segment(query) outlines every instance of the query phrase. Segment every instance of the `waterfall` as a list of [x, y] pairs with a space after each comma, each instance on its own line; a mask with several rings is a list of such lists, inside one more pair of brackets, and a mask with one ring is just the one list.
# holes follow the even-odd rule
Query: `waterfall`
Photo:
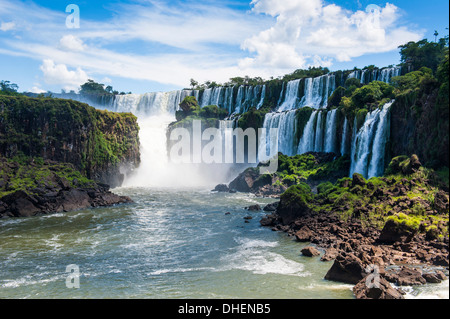
[[212, 88], [207, 88], [209, 89], [205, 89], [202, 96], [202, 100], [200, 104], [200, 105], [202, 108], [206, 106], [211, 105], [211, 98], [213, 90]]
[[368, 178], [381, 175], [384, 168], [384, 154], [385, 146], [388, 136], [389, 121], [387, 117], [389, 109], [393, 102], [390, 102], [383, 106], [382, 110], [377, 109], [367, 114], [363, 125], [356, 134], [352, 148], [350, 176], [351, 176], [355, 173], [360, 173], [366, 178]]
[[315, 108], [319, 108], [322, 106], [323, 92], [323, 82], [324, 76], [313, 78], [307, 78], [305, 81], [305, 88], [304, 95], [300, 103], [302, 107], [307, 106]]
[[278, 111], [282, 111], [291, 110], [297, 108], [298, 102], [299, 89], [300, 79], [297, 80], [289, 81], [286, 88], [286, 92], [284, 102], [279, 106]]
[[[269, 133], [271, 128], [278, 128], [278, 151], [286, 155], [291, 156], [296, 155], [297, 151], [297, 147], [294, 144], [294, 140], [296, 129], [296, 111], [294, 110], [280, 113], [270, 113], [266, 114], [263, 127], [266, 129], [266, 141], [270, 141], [270, 137]], [[269, 152], [269, 145], [267, 145], [267, 155]], [[269, 155], [275, 155], [274, 153]]]
[[360, 70], [355, 70], [350, 73], [347, 78], [355, 78], [359, 79], [362, 84], [366, 85], [373, 81], [379, 81], [387, 83], [390, 83], [392, 77], [401, 75], [401, 67], [388, 67], [390, 68], [385, 68], [379, 69], [375, 67], [370, 74], [368, 69]]
[[344, 122], [343, 127], [343, 131], [341, 141], [341, 145], [340, 150], [341, 156], [347, 154], [347, 150], [346, 145], [347, 145], [347, 141], [348, 121], [346, 116]]
[[336, 134], [337, 124], [336, 120], [337, 116], [337, 109], [328, 112], [326, 118], [326, 134], [324, 144], [324, 152], [332, 153], [336, 153]]
[[319, 112], [315, 131], [315, 142], [314, 151], [317, 152], [322, 152], [323, 150], [323, 128], [322, 124], [323, 112]]
[[368, 177], [383, 175], [385, 164], [384, 157], [385, 159], [385, 147], [386, 143], [389, 138], [390, 129], [389, 110], [394, 101], [391, 101], [383, 106], [382, 110], [379, 114], [379, 121], [373, 144], [372, 156], [368, 170]]
[[277, 103], [277, 107], [281, 107], [280, 106], [283, 100], [285, 87], [285, 82], [283, 82], [282, 85], [282, 89]]
[[264, 102], [266, 91], [266, 85], [263, 85], [260, 101], [257, 106], [258, 111], [262, 106]]
[[316, 109], [311, 115], [306, 125], [305, 126], [302, 137], [300, 140], [297, 153], [299, 154], [303, 154], [314, 150], [315, 131], [314, 126], [316, 118], [318, 114], [318, 112]]
[[173, 91], [171, 92], [161, 92], [149, 93], [138, 95], [140, 94], [117, 95], [114, 100], [113, 104], [110, 108], [114, 111], [121, 112], [130, 112], [136, 115], [142, 114], [147, 116], [149, 115], [158, 114], [162, 112], [173, 114], [178, 109], [182, 96], [188, 94], [190, 91], [182, 93], [182, 91]]

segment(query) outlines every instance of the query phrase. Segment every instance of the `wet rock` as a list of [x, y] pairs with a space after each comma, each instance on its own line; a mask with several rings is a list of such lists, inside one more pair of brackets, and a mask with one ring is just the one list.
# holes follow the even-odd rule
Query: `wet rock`
[[320, 255], [320, 253], [315, 247], [310, 246], [303, 248], [301, 251], [302, 255], [309, 257], [318, 256]]
[[340, 253], [335, 260], [333, 265], [330, 269], [325, 276], [326, 280], [341, 282], [351, 284], [356, 284], [360, 281], [366, 276], [366, 272], [361, 260], [352, 253]]
[[219, 192], [229, 192], [230, 190], [228, 186], [224, 184], [220, 184], [216, 186], [212, 191]]
[[356, 284], [353, 288], [353, 292], [355, 295], [356, 299], [402, 299], [404, 298], [401, 292], [391, 286], [391, 284], [384, 278], [380, 277], [375, 284], [373, 283], [368, 285], [365, 278]]
[[404, 286], [421, 285], [425, 284], [426, 282], [425, 278], [423, 278], [422, 274], [419, 270], [407, 267], [402, 267], [399, 273], [398, 272], [398, 276], [396, 284], [400, 286]]
[[261, 209], [260, 205], [256, 204], [257, 205], [252, 205], [246, 208], [247, 210], [252, 211], [260, 211]]
[[3, 197], [2, 200], [6, 206], [8, 208], [3, 211], [9, 211], [12, 216], [19, 217], [28, 217], [36, 215], [41, 210], [35, 206], [36, 200], [23, 191], [18, 191]]
[[261, 226], [265, 227], [274, 226], [275, 224], [276, 219], [277, 219], [276, 215], [270, 214], [272, 215], [268, 215], [262, 218], [260, 221]]
[[404, 299], [404, 298], [400, 291], [392, 287], [390, 283], [385, 279], [383, 277], [379, 277], [375, 283], [370, 282], [368, 286], [367, 282], [367, 278], [364, 278], [355, 285], [353, 289], [353, 292], [357, 300], [358, 299]]
[[279, 202], [276, 202], [268, 204], [262, 209], [265, 211], [276, 211], [276, 210], [278, 206]]
[[434, 273], [426, 273], [422, 275], [424, 279], [425, 279], [427, 283], [440, 283], [443, 281]]

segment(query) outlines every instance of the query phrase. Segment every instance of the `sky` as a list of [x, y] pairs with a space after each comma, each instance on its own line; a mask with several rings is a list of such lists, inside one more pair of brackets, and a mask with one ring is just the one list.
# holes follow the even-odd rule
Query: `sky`
[[246, 0], [204, 1], [182, 0], [173, 1], [151, 0], [104, 1], [48, 0], [0, 0], [0, 79], [18, 84], [20, 91], [38, 92], [78, 90], [89, 78], [120, 91], [138, 93], [175, 90], [189, 87], [191, 77], [199, 82], [212, 81], [223, 83], [236, 76], [257, 76], [267, 79], [291, 73], [296, 69], [321, 66], [334, 70], [342, 70], [371, 65], [382, 67], [400, 63], [399, 45], [426, 38], [434, 42], [434, 31], [438, 31], [440, 37], [448, 34], [449, 4], [448, 0], [393, 0], [389, 2], [376, 0]]

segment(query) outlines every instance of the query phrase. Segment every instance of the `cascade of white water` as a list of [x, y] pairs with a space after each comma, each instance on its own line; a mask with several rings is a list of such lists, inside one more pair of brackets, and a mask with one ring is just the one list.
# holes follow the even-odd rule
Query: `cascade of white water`
[[211, 105], [211, 98], [213, 89], [211, 88], [207, 89], [205, 89], [202, 96], [202, 100], [200, 104], [200, 105], [202, 108], [206, 106]]
[[[294, 144], [294, 137], [296, 130], [296, 123], [295, 119], [296, 111], [294, 110], [278, 113], [270, 113], [266, 114], [264, 122], [264, 129], [266, 129], [266, 141], [270, 141], [270, 129], [277, 128], [278, 130], [278, 151], [286, 155], [291, 156], [296, 155], [297, 151], [297, 147]], [[267, 154], [269, 154], [269, 145], [267, 145]], [[270, 154], [272, 156], [276, 154]]]
[[237, 114], [241, 113], [242, 103], [243, 105], [243, 100], [244, 96], [245, 88], [244, 86], [240, 86], [238, 89], [238, 91], [236, 99], [236, 104], [234, 109], [234, 113], [238, 113]]
[[341, 141], [341, 145], [340, 150], [341, 156], [347, 154], [347, 149], [346, 145], [348, 128], [348, 121], [346, 116], [344, 122], [343, 127], [343, 131]]
[[266, 85], [263, 85], [261, 96], [260, 100], [256, 108], [259, 110], [262, 106], [263, 105], [266, 93]]
[[280, 95], [280, 96], [277, 103], [277, 107], [281, 107], [280, 106], [283, 100], [285, 87], [285, 82], [283, 82], [282, 85], [282, 89]]
[[297, 153], [299, 154], [303, 154], [312, 151], [314, 151], [315, 133], [315, 125], [314, 125], [319, 111], [313, 111], [307, 123], [304, 128], [302, 137], [301, 138], [299, 142]]
[[298, 100], [300, 79], [297, 80], [289, 81], [286, 88], [286, 92], [284, 102], [279, 106], [278, 111], [282, 111], [291, 110], [297, 108], [299, 99]]
[[385, 145], [388, 137], [389, 127], [389, 121], [387, 117], [389, 109], [393, 102], [390, 102], [383, 106], [383, 110], [377, 109], [367, 114], [363, 125], [356, 134], [353, 147], [352, 146], [350, 177], [355, 173], [360, 173], [366, 178], [380, 175], [384, 169], [384, 157]]
[[332, 153], [332, 152], [336, 153], [336, 139], [337, 121], [336, 123], [337, 115], [337, 109], [328, 112], [326, 118], [326, 134], [324, 144], [324, 152]]
[[314, 78], [307, 78], [305, 81], [305, 88], [304, 95], [300, 103], [302, 107], [303, 106], [307, 106], [315, 108], [319, 108], [322, 106], [323, 80], [325, 76], [321, 76]]
[[317, 152], [322, 152], [323, 150], [323, 127], [322, 122], [323, 116], [323, 112], [319, 112], [315, 131], [315, 142], [314, 151]]
[[385, 147], [386, 143], [389, 138], [390, 129], [389, 112], [390, 108], [394, 101], [391, 101], [383, 106], [383, 108], [379, 115], [378, 125], [373, 144], [372, 154], [368, 170], [368, 177], [379, 176], [383, 174], [385, 165]]
[[148, 115], [158, 114], [162, 111], [168, 113], [174, 113], [178, 108], [182, 96], [181, 91], [174, 91], [170, 92], [161, 92], [149, 93], [138, 95], [140, 94], [117, 95], [114, 100], [111, 109], [118, 112], [131, 112], [137, 115], [141, 114]]

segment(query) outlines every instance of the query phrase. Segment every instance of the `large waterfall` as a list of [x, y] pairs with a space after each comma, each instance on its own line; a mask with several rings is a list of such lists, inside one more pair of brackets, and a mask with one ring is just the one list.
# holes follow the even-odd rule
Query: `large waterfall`
[[348, 78], [356, 78], [360, 80], [362, 84], [367, 84], [373, 81], [379, 81], [389, 83], [393, 77], [401, 75], [401, 67], [390, 67], [386, 68], [381, 69], [375, 68], [372, 70], [355, 70], [349, 74]]
[[362, 126], [353, 137], [351, 156], [351, 162], [350, 177], [355, 173], [360, 173], [366, 178], [368, 178], [381, 175], [384, 170], [385, 145], [388, 138], [389, 130], [389, 111], [393, 101], [391, 101], [383, 106], [381, 110], [377, 109], [367, 114], [363, 125]]
[[[271, 128], [278, 128], [278, 151], [288, 156], [292, 156], [297, 154], [297, 148], [295, 144], [294, 138], [296, 130], [296, 111], [296, 110], [278, 113], [269, 113], [266, 115], [263, 127], [266, 131], [266, 141], [269, 141], [269, 134]], [[272, 151], [271, 155], [275, 155]]]
[[[401, 74], [401, 68], [397, 67], [357, 70], [347, 73], [331, 73], [313, 78], [304, 78], [282, 83], [280, 96], [273, 96], [275, 91], [271, 88], [269, 92], [266, 85], [217, 86], [203, 90], [180, 90], [169, 92], [159, 92], [110, 96], [92, 101], [91, 105], [119, 112], [132, 112], [138, 116], [141, 129], [141, 135], [143, 167], [133, 181], [134, 185], [147, 185], [150, 180], [160, 184], [165, 182], [170, 183], [177, 180], [177, 171], [168, 162], [166, 146], [166, 131], [168, 124], [175, 121], [175, 113], [186, 96], [195, 96], [201, 107], [216, 105], [227, 110], [229, 114], [235, 121], [252, 107], [260, 109], [267, 99], [278, 101], [276, 112], [266, 114], [264, 124], [265, 130], [278, 129], [278, 150], [287, 155], [294, 155], [309, 152], [332, 152], [338, 154], [351, 154], [351, 174], [358, 172], [366, 177], [377, 176], [383, 174], [385, 146], [389, 131], [389, 108], [391, 104], [386, 104], [382, 110], [375, 110], [368, 113], [363, 126], [356, 132], [356, 120], [351, 133], [347, 117], [338, 135], [338, 124], [341, 120], [336, 109], [329, 111], [325, 110], [329, 98], [338, 85], [343, 85], [348, 78], [356, 78], [365, 84], [374, 81], [390, 82], [393, 77]], [[308, 107], [315, 109], [301, 132], [297, 132], [297, 109]], [[223, 129], [237, 126], [235, 122], [220, 122]], [[71, 94], [70, 98], [87, 102], [88, 97]], [[190, 176], [191, 181], [199, 180], [198, 176]], [[188, 169], [183, 169], [183, 174], [187, 174]]]

